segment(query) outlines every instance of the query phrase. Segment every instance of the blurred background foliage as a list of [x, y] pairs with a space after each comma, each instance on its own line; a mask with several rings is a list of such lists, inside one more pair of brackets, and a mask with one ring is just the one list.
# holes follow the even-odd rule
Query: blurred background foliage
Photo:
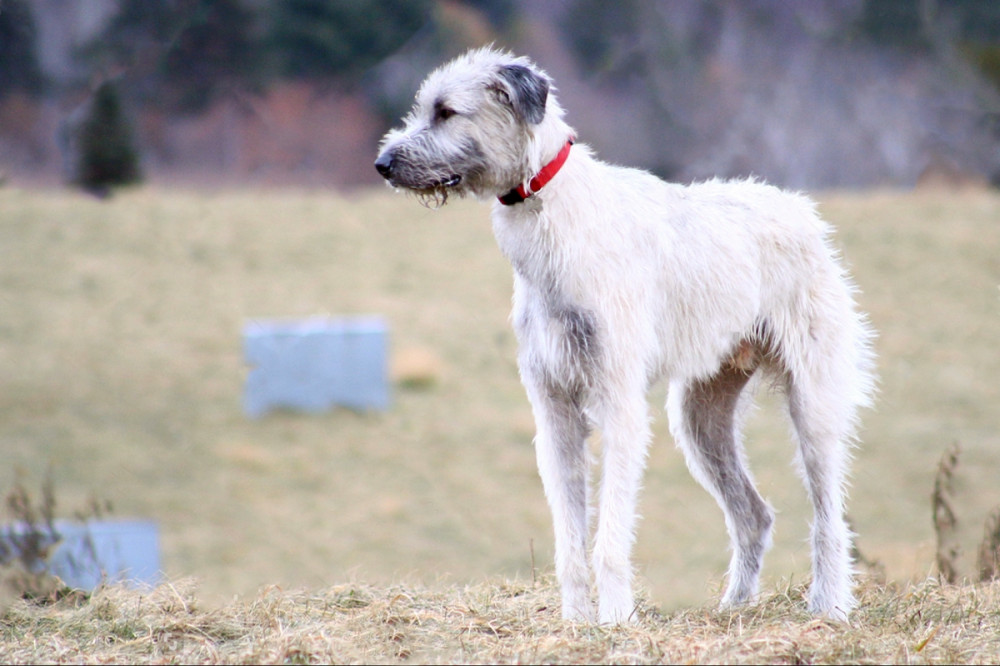
[[[668, 178], [757, 174], [791, 186], [910, 184], [929, 163], [943, 160], [995, 181], [1000, 179], [1000, 158], [993, 158], [1000, 135], [1000, 3], [990, 0], [833, 0], [778, 3], [765, 0], [655, 3], [638, 0], [175, 0], [115, 1], [0, 0], [0, 98], [58, 100], [59, 112], [109, 78], [116, 78], [126, 109], [138, 117], [138, 141], [154, 167], [185, 162], [179, 140], [164, 130], [167, 119], [209, 115], [222, 104], [237, 105], [240, 115], [267, 117], [258, 100], [287, 95], [286, 84], [310, 86], [310, 104], [324, 95], [360, 99], [372, 120], [368, 127], [346, 118], [336, 130], [370, 144], [408, 109], [414, 89], [429, 68], [469, 47], [492, 43], [530, 54], [567, 89], [583, 91], [575, 99], [580, 128], [607, 158], [636, 163]], [[10, 144], [7, 168], [25, 168], [52, 159], [44, 136], [28, 146], [15, 129], [18, 111], [0, 111], [0, 147]], [[230, 167], [250, 161], [244, 139], [230, 139], [222, 160]], [[883, 166], [866, 166], [865, 147], [877, 149]], [[626, 107], [629, 117], [616, 124], [613, 103]], [[324, 160], [299, 155], [298, 170]], [[860, 137], [849, 155], [842, 134]], [[900, 121], [878, 107], [896, 104]], [[797, 148], [802, 162], [827, 164], [821, 168], [794, 163]]]
[[274, 2], [269, 4], [264, 38], [275, 76], [325, 80], [338, 79], [355, 80], [367, 70], [389, 55], [421, 29], [431, 8], [430, 0], [363, 0], [342, 3], [319, 0], [291, 0], [287, 2]]
[[[201, 110], [211, 99], [213, 90], [239, 86], [252, 91], [278, 79], [293, 78], [356, 83], [366, 72], [422, 32], [447, 31], [447, 15], [435, 10], [435, 0], [147, 0], [115, 2], [104, 27], [76, 49], [88, 71], [107, 72], [119, 68], [126, 69], [135, 84], [133, 91], [143, 102], [176, 104], [182, 110]], [[995, 56], [982, 55], [1000, 48], [1000, 4], [991, 0], [843, 0], [825, 4], [843, 7], [853, 20], [843, 22], [844, 37], [864, 40], [888, 49], [925, 50], [939, 43], [961, 46], [989, 78], [1000, 80]], [[663, 50], [649, 53], [639, 35], [658, 26], [647, 21], [650, 3], [639, 0], [567, 0], [539, 5], [555, 5], [562, 35], [581, 70], [592, 74], [619, 75], [624, 71], [641, 73], [643, 61], [671, 55]], [[32, 6], [31, 0], [0, 0], [0, 95], [19, 90], [38, 96], [46, 89], [39, 61], [38, 31]], [[484, 14], [500, 39], [512, 36], [520, 20], [530, 20], [530, 4], [509, 0], [450, 0], [447, 4], [466, 6]], [[717, 33], [727, 2], [701, 3], [702, 21], [686, 44], [672, 44], [696, 57], [705, 55]], [[775, 3], [755, 1], [742, 3], [756, 20], [767, 21], [783, 12]]]
[[18, 90], [33, 95], [41, 94], [43, 87], [43, 78], [36, 55], [37, 30], [26, 2], [18, 1], [0, 4], [0, 96]]

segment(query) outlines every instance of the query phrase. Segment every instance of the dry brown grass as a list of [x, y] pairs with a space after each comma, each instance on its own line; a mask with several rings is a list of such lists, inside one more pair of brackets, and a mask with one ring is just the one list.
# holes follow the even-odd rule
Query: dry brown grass
[[[436, 213], [382, 190], [350, 196], [303, 190], [184, 191], [141, 188], [101, 202], [71, 192], [23, 190], [0, 188], [0, 453], [7, 469], [23, 468], [31, 484], [51, 465], [60, 507], [82, 507], [90, 495], [111, 500], [118, 514], [154, 518], [162, 525], [163, 564], [171, 581], [196, 576], [205, 608], [256, 597], [261, 586], [319, 589], [357, 578], [374, 584], [459, 585], [493, 576], [530, 580], [533, 557], [542, 570], [552, 562], [551, 528], [531, 449], [533, 421], [517, 376], [508, 317], [512, 274], [493, 242], [485, 207], [455, 200]], [[923, 580], [934, 565], [930, 496], [937, 462], [946, 446], [958, 440], [964, 450], [954, 489], [960, 576], [972, 576], [985, 519], [1000, 502], [996, 481], [1000, 463], [1000, 194], [975, 192], [831, 193], [818, 195], [822, 212], [836, 227], [879, 334], [881, 393], [877, 410], [864, 415], [863, 445], [857, 451], [850, 510], [863, 555], [881, 561], [890, 581]], [[388, 413], [276, 414], [254, 422], [242, 416], [240, 399], [245, 372], [239, 334], [246, 319], [319, 315], [383, 313], [403, 370], [434, 381], [400, 381]], [[652, 605], [670, 613], [717, 600], [728, 559], [723, 519], [713, 500], [691, 479], [667, 432], [662, 390], [653, 395], [655, 437], [646, 478], [635, 564]], [[808, 575], [807, 501], [792, 468], [786, 425], [763, 395], [764, 407], [748, 426], [749, 454], [762, 491], [779, 511], [775, 544], [766, 564], [765, 587]], [[422, 370], [405, 358], [414, 349], [426, 351]]]
[[536, 584], [506, 581], [436, 587], [343, 585], [316, 592], [287, 592], [273, 586], [252, 599], [212, 609], [203, 607], [188, 584], [168, 584], [144, 593], [116, 587], [102, 590], [86, 603], [66, 601], [47, 606], [18, 603], [1, 616], [0, 663], [713, 663], [995, 663], [1000, 653], [1000, 583], [944, 587], [933, 580], [895, 590], [868, 581], [861, 587], [861, 607], [848, 626], [818, 619], [806, 614], [801, 587], [788, 586], [739, 613], [697, 608], [663, 615], [646, 600], [639, 604], [636, 625], [613, 628], [560, 622], [557, 587], [547, 577]]

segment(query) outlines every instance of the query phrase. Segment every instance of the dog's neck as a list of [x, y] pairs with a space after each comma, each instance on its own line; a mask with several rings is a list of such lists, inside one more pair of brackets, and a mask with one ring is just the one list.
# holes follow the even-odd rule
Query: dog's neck
[[571, 135], [554, 159], [545, 165], [541, 169], [527, 184], [521, 183], [517, 187], [498, 197], [500, 203], [506, 206], [514, 205], [522, 202], [539, 191], [557, 174], [567, 160], [571, 147], [576, 139]]

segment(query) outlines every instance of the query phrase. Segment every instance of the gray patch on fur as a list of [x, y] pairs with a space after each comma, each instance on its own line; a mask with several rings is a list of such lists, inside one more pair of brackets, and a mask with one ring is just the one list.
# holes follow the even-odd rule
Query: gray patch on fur
[[588, 311], [573, 309], [566, 309], [557, 314], [557, 318], [562, 322], [575, 356], [590, 359], [596, 357], [597, 347], [597, 328], [594, 314]]

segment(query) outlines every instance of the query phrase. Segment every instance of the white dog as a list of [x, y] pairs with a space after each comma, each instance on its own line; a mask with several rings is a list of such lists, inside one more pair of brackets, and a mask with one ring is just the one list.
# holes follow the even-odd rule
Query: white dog
[[[595, 620], [590, 598], [593, 571], [600, 623], [628, 622], [634, 611], [630, 557], [635, 537], [637, 502], [650, 434], [645, 394], [653, 381], [669, 380], [667, 408], [673, 435], [695, 477], [713, 494], [724, 511], [733, 551], [723, 606], [743, 604], [756, 596], [763, 555], [769, 544], [774, 512], [756, 491], [745, 461], [738, 416], [750, 400], [744, 390], [755, 376], [770, 375], [785, 392], [798, 443], [798, 462], [813, 506], [811, 611], [845, 619], [853, 605], [849, 531], [844, 518], [845, 474], [859, 406], [869, 405], [874, 388], [872, 332], [853, 302], [853, 286], [828, 242], [829, 230], [808, 199], [754, 181], [710, 182], [688, 186], [668, 184], [645, 172], [599, 162], [565, 122], [548, 76], [528, 60], [487, 48], [470, 52], [428, 75], [404, 126], [385, 135], [375, 167], [390, 183], [441, 205], [451, 193], [493, 199], [493, 226], [497, 242], [514, 268], [513, 324], [519, 341], [519, 368], [536, 419], [536, 459], [554, 522], [556, 571], [561, 585], [564, 618]], [[602, 478], [589, 567], [589, 473], [586, 441], [594, 426], [602, 431]]]

